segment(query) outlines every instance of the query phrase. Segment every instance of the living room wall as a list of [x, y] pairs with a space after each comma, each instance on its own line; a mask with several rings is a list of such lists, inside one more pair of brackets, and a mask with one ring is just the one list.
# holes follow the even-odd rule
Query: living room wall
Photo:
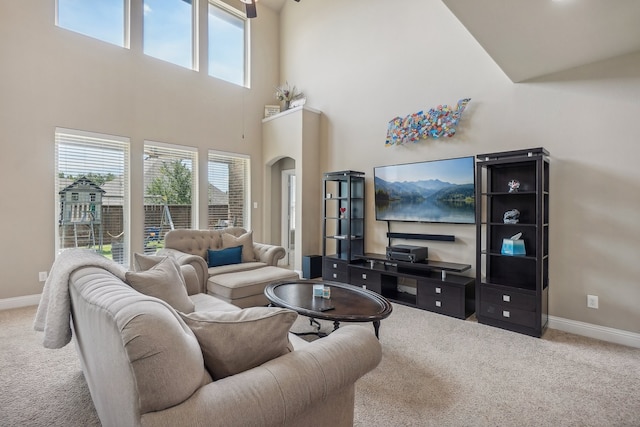
[[[54, 130], [60, 127], [128, 137], [131, 142], [131, 251], [143, 251], [142, 165], [144, 140], [197, 147], [200, 171], [206, 171], [208, 149], [249, 155], [251, 159], [252, 228], [257, 242], [262, 236], [261, 208], [263, 204], [261, 126], [265, 104], [273, 103], [273, 87], [279, 76], [278, 28], [279, 18], [276, 13], [259, 5], [260, 19], [250, 22], [253, 48], [251, 90], [207, 76], [206, 44], [200, 44], [201, 71], [193, 71], [143, 55], [141, 27], [131, 33], [131, 49], [125, 49], [54, 26], [55, 0], [22, 0], [17, 2], [0, 1], [0, 93], [1, 165], [0, 169], [2, 237], [0, 264], [0, 300], [27, 298], [41, 293], [43, 284], [38, 281], [38, 272], [49, 270], [54, 259], [55, 214], [54, 175]], [[200, 227], [207, 226], [207, 191], [206, 174], [200, 173]], [[200, 35], [206, 37], [207, 1], [200, 3]], [[142, 20], [142, 1], [132, 1], [132, 20]], [[253, 209], [253, 202], [258, 202], [258, 209]]]
[[[386, 244], [386, 223], [375, 221], [373, 207], [373, 166], [474, 155], [483, 153], [543, 146], [551, 152], [550, 237], [550, 314], [558, 318], [640, 334], [640, 262], [640, 224], [636, 219], [640, 210], [640, 170], [637, 166], [640, 128], [640, 55], [633, 54], [586, 66], [514, 85], [440, 0], [401, 0], [373, 3], [366, 0], [309, 0], [298, 3], [286, 2], [281, 17], [281, 76], [305, 92], [309, 105], [322, 111], [322, 170], [363, 170], [367, 175], [366, 252], [382, 252]], [[388, 120], [442, 104], [453, 104], [465, 97], [472, 98], [454, 138], [422, 141], [401, 146], [384, 147]], [[456, 235], [456, 243], [427, 242], [430, 257], [449, 261], [475, 264], [475, 233], [473, 225], [393, 224], [394, 230]], [[586, 307], [586, 294], [599, 295], [600, 309]]]

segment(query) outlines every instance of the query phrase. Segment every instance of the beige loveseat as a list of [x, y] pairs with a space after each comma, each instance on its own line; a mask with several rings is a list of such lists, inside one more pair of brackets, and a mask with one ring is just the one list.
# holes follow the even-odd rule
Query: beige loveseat
[[[219, 230], [204, 230], [182, 229], [169, 231], [165, 237], [165, 248], [160, 250], [158, 254], [174, 257], [182, 266], [188, 264], [193, 266], [204, 291], [239, 307], [263, 306], [269, 304], [263, 291], [268, 284], [279, 281], [299, 279], [299, 275], [293, 271], [278, 267], [277, 262], [287, 254], [282, 246], [272, 245], [254, 242], [251, 232], [239, 227], [230, 227]], [[243, 243], [247, 245], [242, 251], [242, 262], [237, 264], [208, 267], [208, 250], [218, 250]]]
[[[105, 426], [262, 426], [353, 426], [355, 381], [377, 366], [381, 358], [381, 345], [369, 330], [355, 325], [342, 327], [325, 338], [309, 343], [289, 333], [291, 351], [250, 369], [213, 381], [197, 337], [179, 313], [162, 300], [140, 293], [104, 268], [89, 266], [75, 270], [71, 275], [69, 285], [73, 332], [82, 367], [101, 423]], [[188, 296], [195, 308], [195, 313], [231, 314], [251, 310], [285, 310], [264, 307], [241, 310], [210, 295], [201, 287]], [[228, 335], [220, 334], [218, 345], [227, 350], [237, 347], [238, 358], [245, 358], [247, 351], [236, 342], [224, 341]]]

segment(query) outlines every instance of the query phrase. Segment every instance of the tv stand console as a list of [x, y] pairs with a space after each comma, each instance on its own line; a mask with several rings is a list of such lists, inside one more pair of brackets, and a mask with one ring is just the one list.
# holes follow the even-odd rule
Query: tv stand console
[[378, 293], [394, 302], [458, 318], [465, 319], [475, 311], [475, 293], [474, 278], [459, 274], [471, 269], [471, 265], [427, 260], [420, 262], [411, 262], [388, 260], [384, 254], [366, 253], [355, 257], [365, 262], [361, 264], [352, 264], [348, 265], [349, 283], [356, 286], [361, 286]]

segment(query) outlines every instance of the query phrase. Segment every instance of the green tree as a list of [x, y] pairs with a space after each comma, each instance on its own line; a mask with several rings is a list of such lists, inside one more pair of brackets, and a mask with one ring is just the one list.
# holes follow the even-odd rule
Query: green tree
[[159, 170], [159, 176], [154, 177], [152, 181], [147, 187], [146, 192], [149, 195], [163, 196], [166, 200], [168, 204], [191, 205], [192, 181], [192, 172], [179, 160], [175, 160], [170, 162], [163, 162]]

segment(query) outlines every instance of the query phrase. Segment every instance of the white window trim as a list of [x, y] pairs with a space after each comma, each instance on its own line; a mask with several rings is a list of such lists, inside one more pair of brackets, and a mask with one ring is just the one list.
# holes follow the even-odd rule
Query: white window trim
[[[193, 176], [192, 183], [192, 199], [191, 228], [197, 229], [199, 226], [199, 188], [198, 149], [195, 147], [159, 142], [151, 140], [144, 140], [143, 147], [152, 146], [162, 148], [185, 151], [194, 153], [194, 159], [192, 163], [192, 172]], [[144, 176], [144, 158], [143, 160], [142, 168]], [[146, 190], [144, 187], [142, 190], [143, 194]]]
[[[251, 20], [247, 18], [246, 13], [241, 11], [234, 7], [220, 0], [208, 0], [208, 3], [217, 7], [235, 16], [244, 21], [244, 71], [243, 86], [246, 88], [251, 88], [251, 65], [251, 57], [250, 50], [251, 45], [250, 40], [251, 30], [250, 32]], [[207, 35], [207, 44], [211, 42]], [[218, 79], [217, 77], [209, 75], [210, 77]], [[207, 70], [207, 74], [209, 74], [209, 70]]]
[[[244, 227], [247, 231], [252, 229], [252, 204], [251, 172], [252, 164], [250, 155], [242, 154], [238, 153], [215, 150], [209, 149], [207, 155], [207, 183], [208, 181], [208, 169], [209, 159], [210, 155], [217, 155], [231, 157], [243, 158], [249, 160], [249, 166], [247, 171], [246, 196], [246, 206], [247, 214], [246, 223]], [[207, 222], [209, 220], [207, 217]]]
[[[54, 133], [54, 141], [57, 134], [70, 134], [89, 139], [96, 138], [120, 142], [125, 145], [125, 150], [124, 154], [125, 160], [123, 187], [123, 228], [125, 240], [123, 259], [125, 268], [129, 266], [130, 253], [131, 249], [131, 205], [130, 201], [131, 173], [131, 145], [130, 138], [115, 135], [92, 132], [66, 128], [56, 127]], [[60, 202], [58, 198], [58, 193], [60, 190], [57, 186], [57, 179], [53, 179], [53, 183], [55, 203], [54, 230], [58, 230], [59, 225], [58, 220], [60, 217]], [[54, 238], [55, 246], [55, 253], [57, 257], [61, 250], [59, 237]], [[58, 173], [57, 142], [54, 142], [56, 154], [54, 169], [56, 174]]]

